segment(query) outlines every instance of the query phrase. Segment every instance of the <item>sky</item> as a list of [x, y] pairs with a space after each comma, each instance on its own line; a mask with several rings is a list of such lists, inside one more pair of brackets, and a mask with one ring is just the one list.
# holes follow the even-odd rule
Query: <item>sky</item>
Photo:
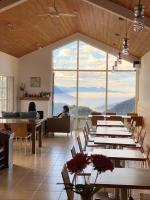
[[[126, 100], [135, 96], [135, 72], [108, 72], [108, 86], [110, 91], [117, 91], [115, 92], [108, 92], [108, 102], [113, 104], [121, 101]], [[79, 69], [86, 70], [106, 70], [106, 52], [103, 51], [81, 41], [79, 43]], [[53, 65], [54, 69], [61, 69], [65, 70], [70, 69], [77, 69], [77, 40], [71, 43], [64, 46], [53, 51]], [[79, 87], [99, 87], [106, 88], [106, 72], [86, 72], [81, 71], [83, 72], [79, 72]], [[89, 92], [85, 91], [79, 92], [79, 104], [83, 105], [88, 104], [94, 107], [102, 106], [104, 103], [105, 95], [104, 91], [99, 93], [90, 91]], [[60, 71], [55, 72], [55, 84], [59, 87], [76, 87], [77, 81], [77, 73], [74, 71], [68, 72]], [[133, 70], [133, 64], [124, 60], [122, 62], [118, 67], [118, 69], [129, 70]], [[108, 64], [110, 71], [116, 59], [117, 58], [109, 54], [108, 59]], [[72, 92], [67, 94], [74, 97], [76, 97], [76, 92]], [[54, 101], [59, 102], [61, 99], [56, 97]]]

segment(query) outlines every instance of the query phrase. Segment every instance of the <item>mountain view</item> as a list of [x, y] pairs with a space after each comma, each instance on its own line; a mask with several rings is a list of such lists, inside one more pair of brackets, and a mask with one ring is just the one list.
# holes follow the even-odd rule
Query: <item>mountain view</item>
[[[63, 105], [69, 105], [71, 115], [75, 116], [76, 114], [76, 88], [74, 87], [61, 87], [55, 86], [54, 91], [54, 101], [55, 99], [54, 108], [54, 115], [56, 115], [62, 111]], [[81, 116], [86, 116], [92, 112], [93, 111], [105, 112], [105, 107], [103, 99], [98, 98], [97, 100], [95, 97], [94, 101], [90, 98], [96, 93], [105, 93], [105, 88], [101, 87], [80, 87], [79, 90], [79, 94], [80, 92], [84, 93], [88, 93], [89, 94], [87, 99], [83, 100], [85, 101], [85, 105], [79, 105], [78, 108], [78, 115]], [[125, 100], [121, 100], [118, 102], [112, 101], [112, 103], [108, 105], [108, 111], [111, 112], [117, 112], [117, 114], [121, 114], [123, 115], [128, 113], [134, 111], [135, 103], [135, 99], [133, 98], [132, 98]], [[117, 95], [118, 93], [122, 93], [124, 92], [110, 90], [108, 91], [110, 94], [112, 93]]]

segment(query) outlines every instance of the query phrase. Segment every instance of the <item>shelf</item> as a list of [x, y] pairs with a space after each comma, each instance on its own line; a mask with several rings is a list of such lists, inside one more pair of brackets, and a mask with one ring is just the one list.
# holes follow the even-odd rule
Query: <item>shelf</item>
[[46, 101], [50, 100], [50, 97], [19, 97], [19, 100], [35, 100]]

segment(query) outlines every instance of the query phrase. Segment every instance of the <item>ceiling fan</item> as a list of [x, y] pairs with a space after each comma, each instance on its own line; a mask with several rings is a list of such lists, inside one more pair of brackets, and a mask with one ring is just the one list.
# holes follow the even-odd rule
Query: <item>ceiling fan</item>
[[56, 7], [56, 0], [53, 1], [53, 6], [49, 6], [48, 8], [48, 12], [43, 14], [38, 15], [42, 17], [46, 16], [57, 17], [58, 18], [62, 16], [65, 17], [76, 17], [77, 16], [77, 12], [75, 11], [72, 13], [67, 13], [59, 12], [57, 8]]

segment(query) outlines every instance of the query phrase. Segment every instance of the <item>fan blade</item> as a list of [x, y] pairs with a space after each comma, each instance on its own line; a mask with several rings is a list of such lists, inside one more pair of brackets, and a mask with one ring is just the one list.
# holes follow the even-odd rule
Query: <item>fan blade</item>
[[60, 16], [72, 17], [76, 17], [78, 15], [71, 13], [59, 13]]

